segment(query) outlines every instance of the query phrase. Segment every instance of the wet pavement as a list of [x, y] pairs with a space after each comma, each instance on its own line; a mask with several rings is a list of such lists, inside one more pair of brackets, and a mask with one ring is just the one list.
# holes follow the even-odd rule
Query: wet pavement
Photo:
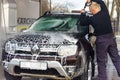
[[[120, 77], [118, 77], [116, 70], [112, 63], [110, 58], [108, 58], [107, 69], [108, 76], [108, 80], [120, 80]], [[3, 70], [1, 64], [0, 65], [0, 73], [1, 71], [0, 76], [0, 80], [5, 80], [3, 73]], [[119, 35], [117, 41], [119, 52], [120, 55], [120, 37]], [[41, 80], [43, 79], [30, 78], [24, 77], [26, 78], [21, 79], [24, 80]], [[96, 68], [96, 73], [94, 78], [91, 80], [97, 80], [97, 70]], [[0, 46], [1, 48], [1, 44]], [[0, 50], [0, 52], [1, 52], [1, 51]]]

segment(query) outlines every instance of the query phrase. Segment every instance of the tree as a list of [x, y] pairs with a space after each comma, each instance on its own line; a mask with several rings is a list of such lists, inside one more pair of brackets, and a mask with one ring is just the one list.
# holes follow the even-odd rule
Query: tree
[[[111, 5], [113, 6], [109, 6], [110, 4], [110, 0], [105, 0], [106, 5], [108, 8], [110, 15], [112, 21], [113, 19], [113, 17], [115, 10], [117, 14], [116, 17], [117, 15], [116, 20], [117, 25], [116, 23], [115, 26], [115, 27], [119, 28], [118, 33], [120, 29], [119, 25], [120, 26], [119, 24], [120, 20], [120, 0], [112, 0], [112, 1]], [[110, 7], [111, 7], [112, 8], [110, 8]], [[111, 9], [111, 12], [110, 10]]]
[[[110, 4], [110, 0], [105, 0], [106, 5], [108, 9], [111, 19], [113, 18], [113, 14], [115, 6], [115, 0], [113, 0]], [[110, 5], [111, 3], [111, 7]]]
[[118, 32], [119, 34], [120, 26], [120, 0], [115, 0], [116, 7], [117, 17], [117, 25], [119, 29], [118, 28]]
[[112, 1], [112, 6], [110, 16], [112, 20], [112, 18], [115, 8], [115, 0]]

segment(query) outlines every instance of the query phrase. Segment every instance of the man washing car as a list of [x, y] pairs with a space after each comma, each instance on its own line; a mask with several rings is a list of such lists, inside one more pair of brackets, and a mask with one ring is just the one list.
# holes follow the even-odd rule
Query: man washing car
[[97, 39], [96, 40], [96, 53], [97, 57], [98, 69], [98, 80], [107, 80], [106, 66], [107, 58], [107, 54], [108, 52], [110, 56], [115, 67], [117, 71], [119, 76], [120, 76], [120, 56], [119, 56], [116, 42], [114, 36], [112, 29], [111, 21], [110, 18], [109, 13], [105, 4], [102, 0], [91, 0], [93, 1], [87, 0], [87, 4], [86, 2], [87, 5], [89, 2], [89, 6], [90, 12], [94, 15], [91, 17], [86, 17], [84, 13], [85, 13], [85, 10], [81, 10], [81, 14], [82, 13], [80, 17], [82, 17], [80, 18], [84, 20], [80, 20], [80, 24], [83, 25], [92, 25], [94, 28], [94, 33]]

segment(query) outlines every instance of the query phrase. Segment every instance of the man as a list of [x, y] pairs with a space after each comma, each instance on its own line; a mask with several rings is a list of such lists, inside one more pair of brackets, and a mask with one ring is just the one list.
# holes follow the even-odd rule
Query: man
[[96, 41], [96, 53], [97, 57], [98, 69], [98, 80], [107, 80], [106, 66], [107, 58], [107, 54], [108, 52], [110, 56], [115, 67], [117, 71], [119, 76], [120, 76], [120, 56], [119, 56], [116, 42], [114, 36], [112, 29], [110, 18], [108, 11], [106, 6], [102, 0], [91, 0], [93, 1], [87, 0], [87, 4], [88, 3], [92, 2], [91, 3], [90, 7], [89, 5], [90, 11], [93, 15], [92, 17], [86, 17], [84, 13], [85, 11], [83, 10], [81, 11], [82, 13], [80, 17], [81, 17], [80, 24], [83, 25], [89, 25], [89, 24], [93, 26], [94, 28], [94, 33], [97, 38]]

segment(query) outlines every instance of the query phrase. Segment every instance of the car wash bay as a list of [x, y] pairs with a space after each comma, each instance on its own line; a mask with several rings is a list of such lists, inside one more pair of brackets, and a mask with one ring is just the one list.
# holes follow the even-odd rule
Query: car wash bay
[[[3, 16], [4, 16], [3, 14], [1, 18], [1, 16], [0, 16], [0, 56], [2, 51], [1, 50], [2, 50], [1, 47], [2, 40], [3, 42], [6, 37], [4, 31], [8, 31], [10, 30], [11, 31], [12, 30], [11, 27], [13, 28], [13, 27], [18, 24], [14, 23], [17, 21], [17, 16], [15, 16], [12, 18], [14, 18], [12, 22], [10, 23], [8, 23], [8, 26], [6, 23], [4, 23], [8, 20], [6, 19], [5, 20]], [[117, 75], [117, 73], [110, 59], [110, 57], [107, 64], [107, 66], [108, 80], [120, 80], [120, 79]], [[1, 61], [0, 63], [0, 73], [1, 71], [0, 76], [0, 80], [5, 80], [3, 72], [3, 68], [1, 64]], [[10, 8], [9, 12], [10, 11], [11, 12], [12, 10], [12, 15], [17, 15], [16, 12], [15, 8], [16, 9], [15, 7], [16, 5], [12, 6], [9, 6], [8, 8]], [[43, 80], [41, 79], [31, 78], [25, 77], [21, 80]], [[119, 52], [120, 55], [120, 37], [117, 37], [117, 40]], [[31, 16], [34, 16], [34, 17], [28, 18], [30, 19], [34, 19], [38, 17], [40, 15], [38, 14], [34, 14]], [[19, 13], [18, 16], [19, 16], [18, 19], [22, 19], [23, 17], [22, 14]], [[98, 80], [96, 78], [97, 74], [97, 70], [96, 69], [96, 74], [93, 80]], [[7, 26], [4, 28], [7, 30], [3, 30], [5, 29], [1, 28], [1, 25], [3, 26]], [[4, 22], [3, 23], [5, 24], [1, 24], [2, 21], [1, 19], [2, 17], [3, 19], [3, 21], [6, 21]], [[10, 2], [10, 3], [14, 4], [14, 0], [11, 0], [12, 2]], [[30, 16], [28, 14], [24, 14], [27, 15], [27, 16], [28, 17], [23, 19], [26, 19]], [[6, 28], [10, 25], [11, 26], [10, 29], [8, 29]], [[35, 4], [32, 6], [36, 5], [40, 6], [38, 4], [33, 2]], [[8, 6], [4, 6], [4, 7], [1, 8], [7, 8], [7, 7]], [[8, 19], [9, 20], [11, 17], [10, 15]], [[1, 14], [1, 9], [0, 7], [0, 12]], [[2, 0], [0, 0], [0, 4], [1, 2]], [[25, 0], [26, 2], [28, 1], [26, 0]], [[23, 6], [25, 6], [24, 3]], [[27, 4], [26, 4], [27, 6], [29, 5]], [[40, 12], [35, 12], [37, 13], [38, 13]], [[35, 0], [30, 0], [33, 1]], [[26, 12], [21, 12], [24, 13]], [[22, 25], [25, 26], [27, 25]], [[8, 0], [9, 2], [10, 0]], [[36, 11], [32, 11], [34, 12]], [[29, 13], [31, 13], [30, 11]], [[5, 1], [7, 0], [4, 0]], [[34, 15], [37, 15], [35, 16]]]

